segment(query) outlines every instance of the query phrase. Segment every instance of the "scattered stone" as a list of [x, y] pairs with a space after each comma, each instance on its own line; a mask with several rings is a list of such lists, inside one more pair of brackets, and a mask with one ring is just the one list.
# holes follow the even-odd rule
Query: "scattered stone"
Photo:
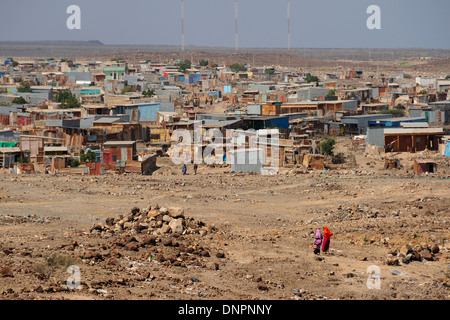
[[405, 256], [411, 253], [412, 251], [413, 253], [413, 249], [408, 245], [403, 246], [400, 250], [399, 253], [404, 254]]
[[439, 253], [440, 250], [438, 245], [437, 244], [433, 244], [430, 249], [433, 254], [435, 254]]
[[433, 260], [433, 256], [431, 252], [427, 249], [422, 249], [422, 251], [420, 253], [421, 257], [426, 260], [431, 261]]
[[183, 221], [184, 220], [180, 218], [178, 219], [174, 219], [169, 222], [169, 226], [172, 231], [172, 232], [181, 233], [184, 231]]
[[394, 266], [399, 265], [399, 261], [398, 257], [394, 256], [389, 254], [386, 259], [386, 264], [390, 266]]
[[6, 266], [5, 266], [0, 269], [0, 276], [3, 277], [14, 277], [13, 272], [10, 267]]
[[168, 211], [169, 215], [173, 218], [179, 218], [184, 217], [184, 212], [182, 208], [176, 207], [171, 207], [173, 208], [169, 208]]
[[257, 286], [257, 289], [261, 291], [267, 291], [270, 289], [265, 285], [261, 284]]

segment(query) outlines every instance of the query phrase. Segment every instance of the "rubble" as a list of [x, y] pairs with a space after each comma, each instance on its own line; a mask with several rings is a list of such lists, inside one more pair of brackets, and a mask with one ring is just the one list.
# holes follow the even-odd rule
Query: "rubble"
[[391, 266], [404, 264], [408, 264], [414, 261], [420, 261], [418, 262], [429, 261], [435, 261], [439, 259], [439, 252], [440, 250], [439, 245], [435, 244], [430, 245], [426, 244], [421, 245], [417, 244], [413, 246], [407, 244], [399, 249], [391, 250], [387, 256], [385, 260], [386, 264]]
[[[138, 253], [137, 259], [141, 261], [147, 260], [185, 268], [189, 263], [206, 268], [208, 263], [202, 259], [211, 257], [210, 250], [199, 243], [206, 233], [213, 233], [218, 230], [213, 226], [206, 226], [204, 222], [191, 218], [185, 217], [183, 209], [178, 207], [168, 207], [150, 206], [142, 210], [135, 207], [128, 214], [106, 219], [106, 223], [98, 223], [89, 228], [89, 234], [93, 234], [101, 238], [107, 238], [109, 242], [106, 246], [108, 253], [107, 255], [96, 252], [83, 251], [78, 255], [84, 259], [102, 261], [109, 257], [114, 248], [119, 248]], [[222, 251], [218, 251], [215, 255], [222, 263], [225, 256]], [[116, 252], [115, 256], [120, 256], [120, 253]]]

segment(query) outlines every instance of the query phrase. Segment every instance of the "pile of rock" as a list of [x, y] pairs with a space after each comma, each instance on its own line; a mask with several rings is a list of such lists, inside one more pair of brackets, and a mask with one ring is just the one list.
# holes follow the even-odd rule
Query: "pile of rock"
[[183, 208], [173, 207], [169, 208], [156, 206], [150, 207], [142, 210], [136, 207], [131, 210], [127, 215], [120, 215], [114, 218], [110, 218], [106, 219], [106, 223], [100, 223], [95, 225], [90, 229], [90, 233], [100, 233], [104, 235], [127, 232], [139, 234], [152, 234], [156, 236], [164, 234], [190, 234], [197, 233], [203, 236], [210, 232], [214, 231], [215, 227], [208, 227], [201, 221], [185, 217]]
[[88, 235], [108, 239], [107, 243], [103, 242], [92, 246], [88, 249], [71, 244], [64, 248], [79, 252], [78, 257], [90, 263], [95, 263], [106, 261], [110, 264], [117, 264], [117, 259], [126, 255], [135, 261], [155, 261], [168, 265], [183, 267], [189, 265], [212, 268], [216, 270], [220, 267], [218, 262], [223, 261], [225, 255], [223, 251], [217, 248], [210, 248], [205, 245], [208, 239], [203, 236], [216, 232], [215, 226], [207, 226], [202, 221], [185, 217], [183, 208], [171, 208], [155, 206], [144, 209], [133, 208], [128, 214], [106, 219], [106, 223], [99, 223], [90, 228]]
[[435, 261], [440, 250], [439, 246], [436, 244], [429, 245], [427, 244], [417, 244], [413, 246], [409, 245], [404, 245], [402, 248], [393, 250], [389, 253], [385, 260], [386, 264], [391, 266], [403, 264], [407, 264], [413, 261]]

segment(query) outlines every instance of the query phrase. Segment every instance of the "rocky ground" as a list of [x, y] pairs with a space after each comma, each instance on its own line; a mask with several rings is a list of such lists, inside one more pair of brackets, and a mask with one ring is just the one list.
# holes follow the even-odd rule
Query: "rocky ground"
[[[277, 175], [231, 174], [229, 167], [200, 167], [196, 176], [189, 166], [187, 176], [181, 176], [181, 168], [172, 164], [169, 158], [158, 158], [159, 169], [151, 176], [134, 175], [74, 176], [65, 175], [51, 176], [39, 173], [28, 175], [11, 175], [5, 171], [0, 174], [0, 291], [2, 299], [38, 299], [42, 300], [77, 299], [155, 299], [236, 300], [371, 299], [405, 299], [450, 300], [450, 290], [449, 173], [448, 161], [437, 155], [428, 154], [439, 161], [438, 173], [421, 176], [412, 173], [411, 155], [401, 153], [403, 168], [384, 170], [384, 161], [365, 157], [363, 153], [355, 151], [353, 158], [340, 165], [328, 165], [324, 171], [310, 171], [295, 167], [282, 168]], [[330, 255], [314, 255], [312, 246], [314, 230], [328, 226], [333, 233]], [[348, 138], [340, 138], [337, 152], [349, 150]]]

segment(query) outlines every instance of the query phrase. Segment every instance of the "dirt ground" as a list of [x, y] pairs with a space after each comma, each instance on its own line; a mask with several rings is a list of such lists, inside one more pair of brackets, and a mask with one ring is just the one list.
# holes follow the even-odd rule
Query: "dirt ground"
[[[231, 173], [229, 167], [208, 167], [201, 165], [196, 176], [190, 166], [186, 175], [166, 157], [157, 158], [159, 169], [151, 176], [109, 174], [101, 176], [52, 176], [39, 173], [23, 175], [0, 174], [0, 291], [2, 299], [81, 300], [99, 299], [130, 300], [150, 299], [241, 300], [343, 299], [347, 300], [402, 299], [449, 300], [450, 296], [448, 281], [450, 275], [449, 188], [448, 162], [443, 161], [438, 173], [422, 176], [412, 174], [408, 153], [403, 156], [401, 169], [384, 169], [384, 161], [365, 157], [362, 153], [355, 152], [356, 166], [354, 160], [319, 172], [298, 168], [281, 168], [277, 175], [265, 176], [257, 174]], [[138, 231], [124, 228], [121, 232], [107, 231], [108, 218], [120, 219], [133, 211], [137, 215], [166, 210], [163, 208], [182, 207], [184, 220], [196, 226], [183, 234], [169, 232], [163, 235], [157, 227]], [[418, 245], [438, 248], [431, 258], [390, 265], [386, 262], [389, 255], [394, 256], [406, 244], [414, 247]], [[312, 246], [314, 230], [328, 226], [333, 233], [329, 255], [314, 255]], [[71, 284], [78, 284], [68, 266], [78, 266], [80, 283], [74, 290]], [[349, 138], [340, 137], [337, 152], [348, 147]], [[153, 231], [153, 240], [146, 240]]]

